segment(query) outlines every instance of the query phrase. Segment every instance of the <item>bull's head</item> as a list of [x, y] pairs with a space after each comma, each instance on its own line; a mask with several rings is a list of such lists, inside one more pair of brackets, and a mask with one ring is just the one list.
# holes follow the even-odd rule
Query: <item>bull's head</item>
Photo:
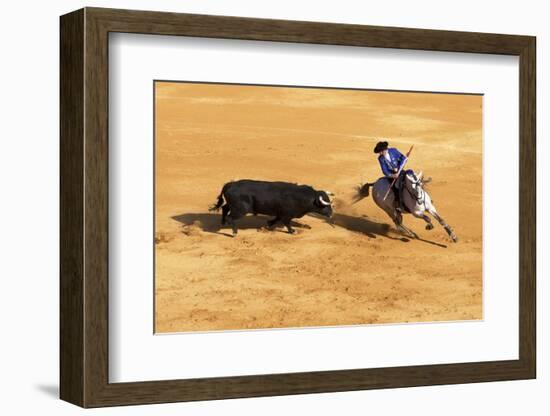
[[323, 191], [317, 191], [316, 199], [314, 203], [315, 209], [314, 211], [322, 215], [330, 218], [332, 215], [332, 203], [329, 197], [327, 192]]

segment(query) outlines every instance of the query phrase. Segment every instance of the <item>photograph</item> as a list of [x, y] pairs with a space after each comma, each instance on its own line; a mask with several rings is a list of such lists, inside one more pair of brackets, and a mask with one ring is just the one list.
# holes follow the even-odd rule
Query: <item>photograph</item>
[[[499, 10], [499, 19], [494, 19], [494, 7], [457, 7], [451, 15], [436, 5], [413, 8], [406, 2], [312, 8], [293, 1], [267, 8], [258, 2], [224, 7], [143, 4], [136, 9], [118, 9], [106, 4], [76, 6], [64, 0], [56, 7], [24, 15], [37, 30], [10, 30], [22, 38], [12, 46], [22, 81], [9, 76], [7, 102], [22, 115], [7, 119], [7, 171], [16, 178], [8, 224], [7, 245], [21, 248], [20, 256], [9, 256], [7, 314], [22, 316], [24, 321], [8, 319], [8, 334], [27, 334], [15, 349], [41, 341], [35, 366], [14, 359], [9, 380], [28, 380], [7, 405], [21, 410], [21, 402], [57, 414], [75, 414], [89, 408], [106, 408], [104, 412], [142, 413], [146, 405], [172, 413], [176, 407], [201, 413], [245, 414], [337, 413], [344, 409], [368, 409], [377, 413], [437, 415], [442, 406], [426, 406], [426, 399], [455, 404], [455, 414], [466, 414], [474, 400], [477, 412], [539, 414], [549, 382], [541, 382], [540, 342], [542, 338], [540, 275], [544, 275], [542, 239], [549, 234], [539, 218], [545, 211], [543, 160], [537, 103], [545, 90], [540, 66], [550, 30], [541, 7], [526, 5]], [[36, 201], [46, 201], [44, 216], [52, 220], [35, 222]], [[29, 94], [20, 94], [29, 70], [37, 74]], [[59, 56], [38, 71], [35, 62], [43, 56]], [[17, 276], [28, 266], [36, 281]]]
[[154, 80], [154, 176], [154, 333], [172, 333], [464, 321], [483, 319], [483, 95], [457, 92], [402, 91]]

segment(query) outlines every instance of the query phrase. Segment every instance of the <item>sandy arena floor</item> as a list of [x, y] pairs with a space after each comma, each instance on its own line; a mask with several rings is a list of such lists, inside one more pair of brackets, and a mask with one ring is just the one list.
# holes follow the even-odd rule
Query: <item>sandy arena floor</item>
[[[482, 319], [482, 97], [477, 96], [187, 84], [181, 83], [156, 83], [156, 332], [169, 332], [386, 323]], [[335, 192], [335, 226], [309, 216], [295, 221], [312, 229], [298, 228], [298, 235], [288, 235], [283, 227], [271, 232], [262, 229], [268, 217], [249, 216], [240, 220], [238, 238], [230, 238], [230, 228], [219, 229], [220, 214], [207, 212], [225, 182], [244, 178], [296, 182]], [[420, 235], [421, 240], [406, 239], [395, 231], [389, 218], [369, 198], [351, 206], [352, 189], [361, 182], [374, 180], [380, 176], [380, 168], [372, 149], [380, 137], [405, 153], [412, 144], [416, 145], [408, 166], [434, 178], [428, 189], [440, 214], [454, 229], [460, 240], [454, 245], [437, 223], [433, 231], [424, 230], [424, 222], [407, 215], [404, 223]]]

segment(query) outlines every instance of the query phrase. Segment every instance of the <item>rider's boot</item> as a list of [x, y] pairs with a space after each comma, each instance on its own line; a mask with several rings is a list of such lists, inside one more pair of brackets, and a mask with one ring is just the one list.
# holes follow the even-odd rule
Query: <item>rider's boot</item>
[[401, 199], [399, 196], [397, 203], [397, 205], [396, 210], [401, 213], [405, 212], [404, 211], [404, 207], [402, 203]]
[[397, 212], [401, 213], [404, 212], [401, 195], [400, 189], [399, 189], [396, 187], [394, 187], [394, 189], [395, 203]]

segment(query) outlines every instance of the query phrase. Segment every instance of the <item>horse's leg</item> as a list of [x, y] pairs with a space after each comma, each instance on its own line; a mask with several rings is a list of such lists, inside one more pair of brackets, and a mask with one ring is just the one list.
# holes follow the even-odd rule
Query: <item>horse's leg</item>
[[422, 217], [427, 224], [426, 225], [426, 230], [431, 230], [435, 227], [434, 226], [431, 221], [431, 220], [428, 216], [424, 214]]
[[436, 219], [445, 230], [453, 242], [457, 242], [458, 240], [457, 236], [456, 235], [452, 229], [444, 220], [438, 213], [433, 205], [430, 205], [428, 208], [429, 213]]
[[428, 216], [422, 212], [415, 211], [413, 214], [416, 218], [422, 219], [427, 223], [425, 228], [427, 229], [425, 230], [432, 230], [434, 227], [429, 216]]
[[403, 225], [403, 218], [401, 213], [397, 212], [397, 210], [394, 210], [392, 214], [390, 214], [390, 216], [394, 222], [398, 230], [404, 233], [408, 236], [412, 238], [418, 238], [417, 234]]

